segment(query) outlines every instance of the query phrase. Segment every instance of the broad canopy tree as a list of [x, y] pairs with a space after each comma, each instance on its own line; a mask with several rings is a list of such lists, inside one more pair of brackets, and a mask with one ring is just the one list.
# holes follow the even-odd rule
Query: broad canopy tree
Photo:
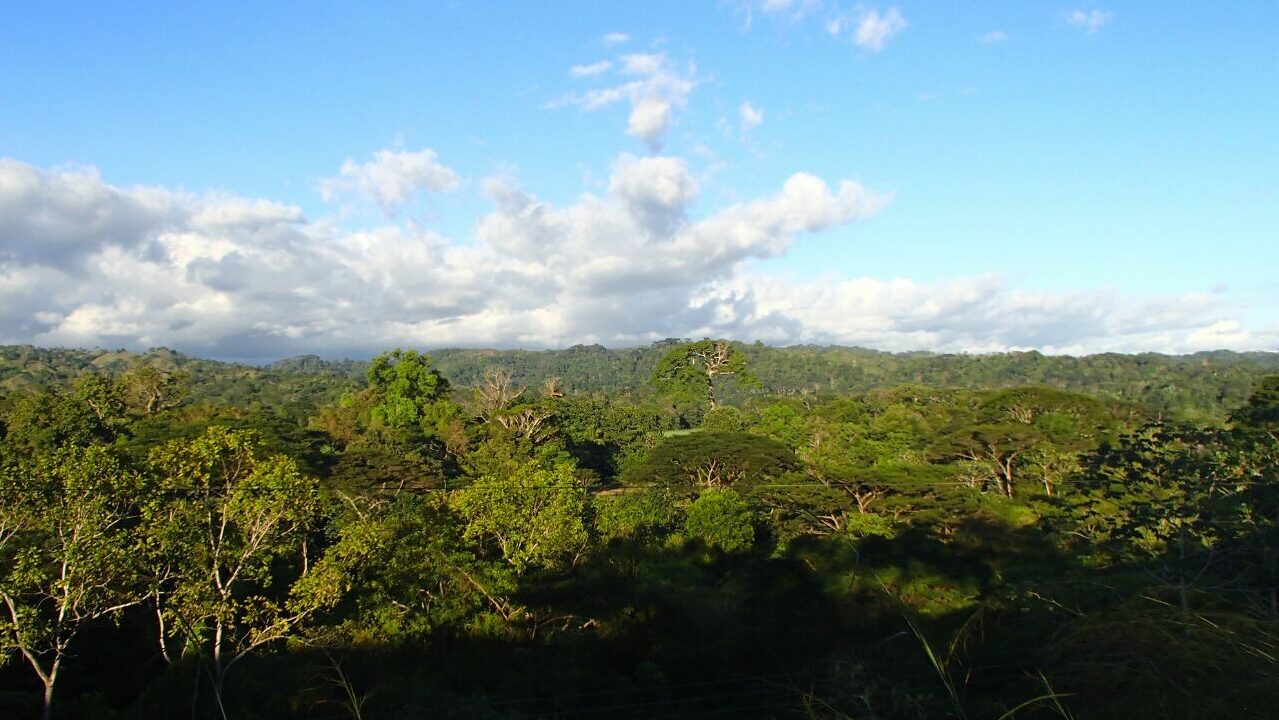
[[755, 485], [777, 479], [800, 468], [801, 462], [790, 449], [775, 440], [745, 433], [702, 431], [667, 438], [650, 452], [646, 460], [627, 471], [621, 478], [623, 483], [631, 485], [653, 485], [684, 493], [706, 488], [736, 488], [747, 492]]
[[717, 409], [716, 378], [733, 378], [740, 386], [756, 386], [760, 383], [748, 370], [745, 356], [728, 340], [705, 339], [699, 341], [682, 344], [669, 351], [659, 362], [651, 379], [658, 389], [682, 398], [706, 397], [711, 411]]
[[939, 438], [938, 446], [946, 458], [965, 460], [977, 469], [976, 483], [992, 480], [1001, 494], [1013, 498], [1023, 470], [1027, 465], [1038, 468], [1047, 494], [1053, 494], [1061, 476], [1072, 468], [1072, 458], [1079, 453], [1094, 448], [1115, 431], [1115, 409], [1108, 413], [1105, 404], [1086, 396], [1044, 388], [1018, 388], [976, 394], [953, 414], [952, 421]]

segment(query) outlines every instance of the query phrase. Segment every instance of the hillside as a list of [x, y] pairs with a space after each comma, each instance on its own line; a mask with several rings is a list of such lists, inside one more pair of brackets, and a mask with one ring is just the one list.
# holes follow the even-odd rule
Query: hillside
[[[1215, 351], [1186, 355], [1138, 354], [1104, 354], [1078, 357], [1022, 352], [975, 355], [945, 355], [919, 352], [895, 353], [836, 346], [775, 347], [758, 344], [739, 346], [768, 394], [852, 395], [907, 384], [969, 389], [1038, 385], [1144, 404], [1154, 409], [1194, 419], [1221, 419], [1228, 408], [1239, 406], [1260, 377], [1279, 369], [1279, 353]], [[199, 359], [163, 347], [139, 354], [123, 350], [44, 349], [27, 346], [0, 346], [0, 396], [67, 381], [85, 372], [121, 372], [137, 364], [190, 374], [192, 401], [219, 401], [238, 406], [272, 406], [285, 415], [302, 415], [363, 384], [366, 360], [326, 360], [312, 354], [256, 366]], [[662, 353], [677, 341], [669, 340], [643, 347], [618, 349], [579, 345], [560, 350], [439, 349], [430, 352], [443, 376], [459, 387], [475, 386], [487, 369], [498, 367], [512, 371], [517, 382], [536, 387], [549, 377], [558, 377], [567, 391], [623, 392], [645, 387]]]

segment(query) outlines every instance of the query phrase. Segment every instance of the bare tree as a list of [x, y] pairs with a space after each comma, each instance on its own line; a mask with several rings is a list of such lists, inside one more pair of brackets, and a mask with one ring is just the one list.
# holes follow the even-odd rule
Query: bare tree
[[475, 398], [477, 414], [486, 421], [490, 420], [497, 414], [511, 407], [521, 398], [524, 392], [524, 388], [515, 384], [513, 380], [513, 372], [505, 368], [489, 368], [484, 374], [481, 384], [475, 390]]

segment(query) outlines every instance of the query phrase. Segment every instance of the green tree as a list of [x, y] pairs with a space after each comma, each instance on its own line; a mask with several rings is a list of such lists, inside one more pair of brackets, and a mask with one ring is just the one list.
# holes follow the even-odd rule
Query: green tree
[[648, 540], [663, 536], [676, 524], [679, 512], [678, 505], [668, 492], [660, 488], [640, 488], [631, 490], [597, 494], [592, 499], [593, 517], [596, 531], [604, 541], [637, 539]]
[[975, 470], [974, 483], [993, 480], [1000, 493], [1011, 498], [1016, 491], [1022, 472], [1028, 465], [1039, 469], [1047, 493], [1052, 494], [1061, 475], [1071, 470], [1070, 456], [1096, 447], [1113, 433], [1119, 424], [1100, 402], [1088, 397], [1044, 388], [1018, 388], [977, 394], [954, 414], [950, 426], [944, 430], [939, 444], [951, 458], [964, 460]]
[[146, 415], [177, 407], [188, 395], [190, 388], [190, 373], [175, 371], [168, 371], [149, 365], [140, 365], [124, 374], [120, 379], [120, 383], [131, 407], [135, 412]]
[[0, 599], [3, 603], [4, 622], [0, 626], [0, 652], [20, 654], [43, 683], [43, 718], [51, 717], [55, 686], [73, 640], [88, 623], [140, 602], [132, 527], [136, 515], [128, 499], [138, 491], [138, 478], [105, 447], [89, 446], [43, 453], [25, 462], [0, 469]]
[[603, 479], [611, 479], [624, 470], [641, 462], [648, 449], [660, 441], [662, 430], [670, 427], [670, 419], [654, 404], [637, 404], [624, 397], [611, 398], [601, 393], [585, 393], [555, 399], [555, 424], [567, 447], [581, 466], [596, 471]]
[[433, 424], [439, 411], [435, 404], [447, 396], [449, 384], [435, 368], [431, 357], [412, 350], [395, 350], [377, 355], [367, 370], [368, 384], [376, 399], [370, 411], [374, 423], [401, 429], [423, 424]]
[[734, 487], [745, 488], [780, 477], [800, 467], [800, 462], [788, 447], [772, 439], [740, 432], [719, 432], [703, 431], [669, 437], [651, 452], [644, 462], [627, 471], [621, 480], [630, 484], [652, 484], [686, 491], [694, 488], [715, 487]]
[[350, 633], [382, 642], [419, 644], [429, 640], [433, 632], [456, 630], [466, 625], [487, 606], [504, 620], [514, 620], [522, 609], [509, 599], [515, 590], [514, 573], [504, 562], [480, 559], [463, 536], [465, 522], [439, 494], [400, 493], [388, 499], [346, 498], [352, 512], [336, 525], [335, 540], [312, 571], [301, 578], [295, 588], [295, 597], [312, 606], [337, 609], [336, 617]]
[[95, 443], [109, 443], [120, 437], [128, 423], [125, 397], [120, 385], [105, 375], [89, 373], [77, 377], [68, 387], [54, 388], [21, 398], [7, 418], [7, 442], [20, 451], [31, 452], [75, 445], [82, 446]]
[[716, 378], [734, 378], [740, 386], [758, 386], [758, 380], [748, 370], [745, 356], [729, 341], [705, 339], [700, 341], [682, 344], [668, 351], [658, 363], [652, 377], [652, 382], [658, 389], [684, 399], [702, 395], [707, 399], [711, 410], [717, 409]]
[[575, 561], [586, 548], [588, 537], [585, 523], [586, 495], [572, 462], [559, 462], [548, 468], [530, 459], [508, 474], [482, 476], [466, 487], [451, 493], [451, 503], [466, 519], [465, 537], [496, 547], [501, 557], [520, 573], [532, 567], [556, 567]]
[[727, 552], [733, 552], [749, 548], [754, 542], [754, 532], [750, 507], [740, 494], [730, 488], [707, 488], [686, 508], [685, 531], [691, 537], [700, 539], [710, 546], [719, 548]]
[[1270, 375], [1261, 379], [1245, 404], [1231, 414], [1232, 424], [1237, 428], [1250, 432], [1264, 433], [1279, 445], [1279, 375]]
[[260, 459], [254, 435], [214, 426], [192, 441], [173, 441], [153, 451], [148, 464], [156, 488], [145, 508], [153, 576], [152, 598], [156, 605], [163, 649], [176, 639], [186, 652], [195, 652], [208, 661], [215, 698], [221, 710], [226, 675], [235, 664], [252, 652], [289, 635], [316, 607], [288, 607], [278, 587], [290, 585], [290, 579], [282, 570], [293, 562], [301, 566], [293, 574], [304, 574], [309, 570], [305, 537], [319, 515], [319, 490], [316, 481], [302, 474], [293, 460], [279, 455]]
[[1121, 560], [1135, 562], [1176, 592], [1179, 605], [1187, 610], [1192, 592], [1200, 585], [1254, 594], [1274, 607], [1277, 589], [1274, 548], [1279, 541], [1279, 448], [1268, 442], [1257, 444], [1252, 436], [1182, 424], [1153, 423], [1092, 454], [1082, 475], [1083, 495], [1075, 501], [1079, 535], [1090, 538]]

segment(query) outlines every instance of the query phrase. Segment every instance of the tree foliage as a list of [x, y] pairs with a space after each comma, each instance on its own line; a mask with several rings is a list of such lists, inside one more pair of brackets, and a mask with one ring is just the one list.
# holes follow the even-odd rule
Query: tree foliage
[[375, 357], [367, 370], [368, 383], [375, 399], [370, 412], [373, 423], [400, 429], [421, 425], [432, 426], [439, 420], [436, 403], [447, 395], [449, 384], [434, 367], [430, 357], [411, 350], [398, 349]]
[[[698, 403], [714, 385], [714, 411], [658, 396], [648, 382], [662, 357], [689, 344], [673, 340], [626, 352], [583, 346], [560, 352], [394, 351], [369, 364], [303, 358], [259, 369], [193, 360], [159, 348], [147, 355], [21, 350], [22, 363], [45, 379], [0, 402], [0, 688], [0, 716], [34, 717], [42, 702], [64, 717], [622, 717], [731, 715], [745, 717], [1132, 717], [1193, 711], [1196, 717], [1246, 717], [1274, 704], [1279, 638], [1279, 443], [1275, 439], [1276, 379], [1257, 379], [1263, 356], [1045, 358], [1032, 353], [950, 358], [831, 349], [732, 345], [768, 391], [687, 365], [667, 379]], [[152, 404], [131, 382], [165, 385], [163, 374], [189, 373], [189, 396], [169, 386]]]
[[536, 461], [527, 461], [508, 475], [483, 475], [453, 496], [455, 507], [467, 519], [464, 536], [495, 548], [498, 554], [518, 572], [534, 568], [553, 568], [573, 563], [585, 549], [587, 540], [585, 519], [586, 495], [570, 462], [559, 462], [548, 468]]
[[686, 399], [700, 396], [705, 397], [712, 412], [718, 408], [716, 389], [717, 379], [732, 378], [742, 387], [758, 386], [758, 381], [747, 369], [747, 357], [728, 341], [706, 339], [680, 345], [668, 351], [661, 359], [653, 372], [652, 381], [658, 389], [682, 399]]
[[136, 536], [130, 530], [130, 500], [139, 490], [139, 479], [108, 450], [99, 446], [72, 447], [39, 454], [28, 460], [0, 468], [0, 600], [3, 604], [0, 627], [0, 653], [20, 655], [43, 684], [44, 719], [51, 717], [54, 689], [75, 639], [95, 619], [116, 614], [139, 601], [138, 567], [135, 562]]
[[650, 453], [645, 461], [625, 474], [621, 481], [632, 485], [654, 484], [682, 491], [697, 488], [747, 487], [778, 478], [799, 467], [799, 461], [789, 449], [778, 442], [741, 432], [719, 432], [706, 431], [676, 435], [665, 439]]
[[699, 539], [708, 545], [729, 552], [747, 549], [752, 545], [754, 538], [751, 511], [745, 500], [734, 490], [727, 488], [709, 488], [702, 491], [686, 510], [685, 531], [690, 537]]
[[[156, 479], [154, 491], [144, 509], [153, 583], [152, 598], [156, 604], [162, 650], [175, 640], [184, 653], [196, 653], [211, 663], [214, 689], [220, 700], [226, 676], [231, 668], [254, 650], [286, 637], [313, 607], [290, 608], [279, 586], [308, 571], [305, 545], [307, 532], [317, 518], [319, 501], [317, 481], [302, 474], [293, 460], [284, 456], [260, 457], [254, 436], [215, 426], [193, 441], [175, 441], [153, 451], [148, 469]], [[280, 565], [293, 562], [301, 566], [282, 574]]]

